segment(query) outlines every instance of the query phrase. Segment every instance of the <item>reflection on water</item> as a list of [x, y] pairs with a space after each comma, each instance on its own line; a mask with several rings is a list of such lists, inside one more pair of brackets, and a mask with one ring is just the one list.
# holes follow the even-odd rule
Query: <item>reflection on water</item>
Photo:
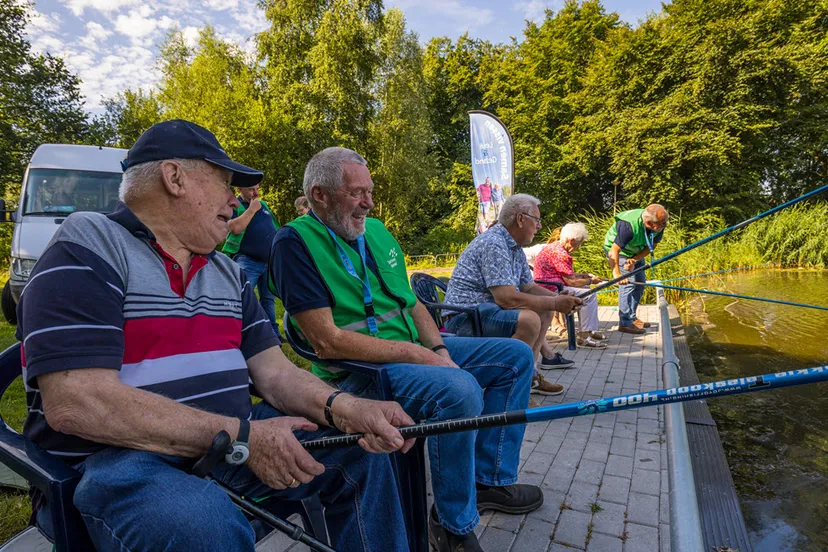
[[[708, 403], [719, 428], [755, 551], [828, 551], [828, 427], [824, 421], [828, 411], [828, 384], [824, 383], [712, 400]], [[703, 330], [690, 339], [693, 360], [703, 382], [828, 364], [828, 312], [742, 300], [707, 296], [693, 303], [687, 322]], [[735, 273], [724, 278], [699, 279], [688, 286], [818, 305], [828, 306], [828, 272], [794, 271]]]

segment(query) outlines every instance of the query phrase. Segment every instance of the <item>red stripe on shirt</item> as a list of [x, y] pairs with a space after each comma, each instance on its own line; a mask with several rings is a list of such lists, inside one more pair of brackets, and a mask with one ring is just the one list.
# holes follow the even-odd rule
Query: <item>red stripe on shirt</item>
[[126, 320], [123, 328], [125, 344], [124, 363], [128, 364], [175, 355], [224, 350], [241, 347], [241, 337], [242, 321], [234, 318], [226, 317], [212, 317], [205, 315], [197, 315], [187, 318], [147, 318]]

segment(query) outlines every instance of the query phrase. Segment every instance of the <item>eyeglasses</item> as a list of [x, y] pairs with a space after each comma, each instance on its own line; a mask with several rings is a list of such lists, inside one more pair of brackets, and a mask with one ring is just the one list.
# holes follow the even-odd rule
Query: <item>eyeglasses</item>
[[542, 226], [541, 220], [543, 220], [539, 217], [537, 217], [527, 213], [521, 213], [521, 214], [534, 220], [537, 228], [541, 228]]

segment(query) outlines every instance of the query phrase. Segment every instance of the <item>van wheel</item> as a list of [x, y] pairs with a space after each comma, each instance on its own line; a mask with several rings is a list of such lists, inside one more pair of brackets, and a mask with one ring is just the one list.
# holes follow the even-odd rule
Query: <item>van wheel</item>
[[14, 325], [18, 323], [16, 311], [16, 305], [13, 298], [9, 282], [7, 280], [2, 292], [2, 297], [0, 297], [0, 307], [2, 307], [2, 313], [9, 324]]

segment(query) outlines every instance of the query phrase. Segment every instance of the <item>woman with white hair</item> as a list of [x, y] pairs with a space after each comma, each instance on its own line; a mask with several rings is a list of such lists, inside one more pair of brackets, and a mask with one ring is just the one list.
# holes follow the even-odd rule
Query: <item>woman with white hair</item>
[[[553, 235], [535, 259], [533, 278], [537, 280], [564, 283], [564, 289], [575, 296], [591, 284], [596, 284], [601, 281], [599, 277], [589, 273], [574, 273], [572, 253], [580, 247], [588, 238], [588, 231], [584, 223], [568, 223], [562, 228], [558, 240]], [[580, 330], [577, 339], [577, 344], [582, 347], [597, 348], [607, 347], [602, 342], [606, 337], [597, 331], [599, 324], [596, 295], [591, 295], [584, 299], [584, 305], [578, 314]], [[555, 289], [549, 285], [544, 285], [549, 289]]]

